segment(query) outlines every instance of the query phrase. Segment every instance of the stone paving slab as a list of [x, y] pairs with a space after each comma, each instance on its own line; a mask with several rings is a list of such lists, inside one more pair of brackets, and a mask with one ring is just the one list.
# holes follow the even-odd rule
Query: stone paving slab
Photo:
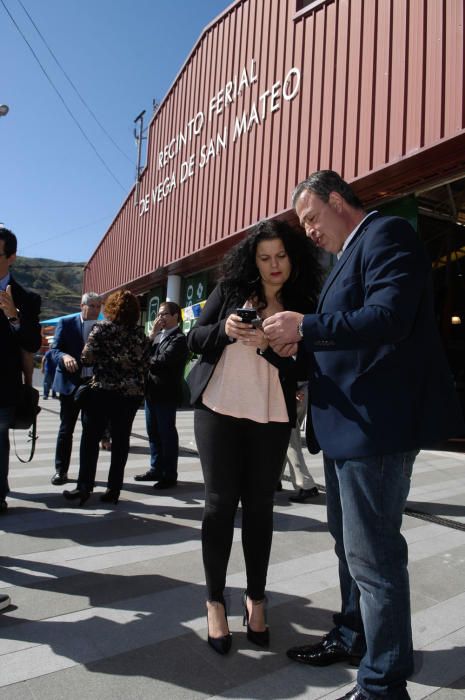
[[[132, 477], [149, 467], [143, 412], [137, 412], [123, 492], [118, 507], [103, 507], [95, 496], [82, 508], [71, 507], [61, 496], [63, 488], [50, 485], [58, 420], [58, 402], [49, 400], [39, 417], [39, 442], [33, 465], [22, 465], [11, 457], [11, 511], [0, 520], [0, 590], [11, 595], [13, 606], [0, 614], [0, 700], [73, 699], [88, 697], [111, 699], [165, 698], [178, 700], [204, 698], [295, 698], [336, 700], [354, 684], [355, 671], [340, 664], [321, 670], [289, 662], [284, 651], [291, 645], [317, 640], [330, 626], [333, 612], [339, 608], [337, 564], [326, 522], [324, 493], [306, 505], [290, 504], [291, 483], [285, 478], [283, 492], [276, 494], [275, 533], [268, 582], [272, 643], [269, 651], [258, 650], [247, 641], [242, 623], [240, 598], [245, 582], [238, 516], [228, 575], [229, 620], [233, 634], [233, 651], [226, 659], [216, 656], [206, 644], [204, 581], [200, 547], [200, 526], [203, 504], [202, 476], [195, 450], [191, 410], [177, 414], [181, 446], [180, 487], [167, 494], [156, 495], [150, 483], [136, 483]], [[465, 531], [405, 515], [403, 530], [409, 545], [416, 672], [408, 686], [412, 699], [465, 700]], [[465, 523], [465, 454], [427, 451], [418, 455], [408, 507], [458, 523]], [[305, 455], [317, 483], [324, 485], [321, 457]], [[99, 462], [97, 491], [103, 491], [110, 457], [104, 452]], [[78, 423], [70, 473], [76, 477], [80, 428]], [[23, 436], [17, 435], [18, 450], [24, 451]]]

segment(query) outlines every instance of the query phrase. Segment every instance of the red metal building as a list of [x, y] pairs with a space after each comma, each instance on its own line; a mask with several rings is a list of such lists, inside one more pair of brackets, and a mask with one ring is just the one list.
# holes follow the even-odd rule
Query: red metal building
[[[316, 169], [331, 168], [340, 172], [369, 206], [395, 200], [391, 207], [408, 209], [430, 249], [432, 260], [437, 272], [440, 313], [445, 313], [444, 335], [459, 332], [448, 327], [452, 313], [460, 318], [463, 344], [463, 278], [460, 284], [460, 259], [465, 253], [465, 187], [464, 0], [236, 0], [204, 30], [149, 125], [147, 165], [85, 268], [84, 288], [106, 293], [124, 285], [141, 295], [157, 288], [160, 297], [168, 275], [180, 275], [189, 293], [189, 276], [217, 265], [223, 254], [250, 226], [265, 216], [293, 217], [289, 196], [296, 183]], [[184, 305], [205, 296], [207, 285], [203, 277], [196, 295], [184, 294]]]

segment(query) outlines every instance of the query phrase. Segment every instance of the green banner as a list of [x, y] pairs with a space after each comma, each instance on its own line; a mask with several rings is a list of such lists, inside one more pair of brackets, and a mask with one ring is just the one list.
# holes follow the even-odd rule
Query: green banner
[[206, 299], [208, 294], [208, 277], [207, 273], [199, 273], [199, 274], [183, 279], [183, 287], [180, 306], [183, 308], [192, 306]]
[[145, 331], [148, 335], [152, 327], [153, 322], [159, 311], [160, 306], [165, 300], [165, 293], [162, 287], [158, 287], [150, 291], [148, 295], [147, 306], [147, 315], [145, 325]]

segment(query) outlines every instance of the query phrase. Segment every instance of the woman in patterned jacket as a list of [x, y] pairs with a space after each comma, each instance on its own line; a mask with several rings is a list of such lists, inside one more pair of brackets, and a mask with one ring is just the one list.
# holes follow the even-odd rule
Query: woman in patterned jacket
[[77, 488], [62, 494], [69, 500], [78, 500], [82, 506], [88, 499], [94, 488], [100, 441], [109, 423], [112, 443], [110, 467], [106, 491], [99, 497], [101, 501], [117, 504], [123, 483], [124, 471], [128, 456], [130, 433], [135, 416], [144, 394], [144, 378], [148, 357], [149, 342], [142, 327], [138, 326], [140, 310], [137, 298], [129, 290], [120, 290], [110, 295], [106, 301], [104, 309], [106, 320], [96, 325], [91, 332], [82, 353], [82, 364], [93, 366], [93, 374], [82, 407], [82, 421], [83, 429], [80, 448], [80, 465]]

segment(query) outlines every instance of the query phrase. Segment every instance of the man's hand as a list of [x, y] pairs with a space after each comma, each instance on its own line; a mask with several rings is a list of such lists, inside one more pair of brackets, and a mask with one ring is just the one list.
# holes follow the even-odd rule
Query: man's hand
[[[264, 320], [263, 325], [263, 329], [273, 349], [279, 354], [283, 354], [276, 349], [281, 346], [286, 346], [290, 344], [294, 346], [302, 339], [298, 332], [298, 324], [303, 320], [303, 315], [297, 312], [284, 311], [275, 314]], [[285, 348], [281, 348], [283, 353]], [[291, 355], [296, 353], [287, 353]]]
[[270, 344], [275, 353], [282, 357], [288, 357], [296, 355], [298, 351], [298, 343], [289, 343], [285, 344]]
[[77, 362], [75, 358], [70, 355], [66, 354], [64, 354], [62, 360], [63, 358], [63, 364], [65, 368], [68, 372], [72, 373], [76, 372], [79, 368], [78, 362]]
[[153, 322], [152, 327], [149, 334], [149, 340], [153, 340], [158, 332], [162, 330], [163, 326], [162, 325], [163, 318], [159, 315], [157, 315]]
[[5, 291], [0, 291], [0, 308], [3, 312], [6, 317], [16, 317], [18, 314], [13, 298], [11, 289], [11, 285], [8, 285]]

